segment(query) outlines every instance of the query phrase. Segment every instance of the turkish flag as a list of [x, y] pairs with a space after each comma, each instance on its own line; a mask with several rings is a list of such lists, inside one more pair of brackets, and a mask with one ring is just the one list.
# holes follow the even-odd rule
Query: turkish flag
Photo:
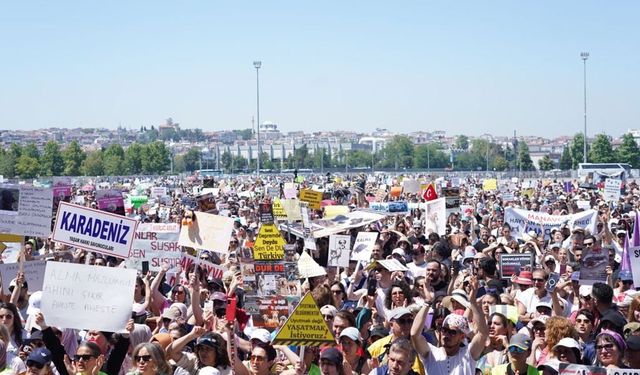
[[438, 197], [435, 187], [432, 182], [427, 187], [423, 194], [423, 198], [427, 201], [429, 201], [437, 199]]

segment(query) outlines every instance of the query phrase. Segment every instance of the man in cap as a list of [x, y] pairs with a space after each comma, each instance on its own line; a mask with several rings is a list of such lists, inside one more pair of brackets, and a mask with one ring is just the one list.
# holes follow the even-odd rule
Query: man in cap
[[527, 364], [527, 359], [531, 353], [531, 349], [532, 341], [530, 337], [525, 334], [519, 333], [512, 336], [508, 348], [508, 363], [496, 366], [491, 370], [491, 375], [505, 375], [510, 374], [533, 375], [537, 375], [538, 371], [536, 368]]
[[539, 302], [547, 302], [551, 303], [556, 311], [556, 315], [563, 315], [563, 310], [561, 306], [556, 307], [552, 300], [556, 297], [562, 306], [566, 306], [566, 302], [558, 296], [553, 296], [546, 290], [545, 285], [548, 279], [547, 273], [541, 269], [537, 269], [532, 272], [533, 287], [520, 292], [516, 298], [516, 307], [518, 308], [519, 320], [524, 323], [527, 323], [536, 317], [536, 308]]
[[43, 347], [34, 349], [29, 355], [25, 363], [27, 367], [27, 375], [49, 375], [53, 373], [50, 367], [52, 360], [52, 355], [50, 351], [46, 348]]
[[[410, 336], [412, 324], [414, 320], [414, 316], [408, 308], [404, 307], [400, 307], [390, 311], [388, 318], [390, 322], [390, 334], [387, 336], [378, 340], [368, 347], [368, 351], [372, 358], [377, 359], [379, 363], [386, 363], [388, 354], [386, 350], [391, 342], [401, 338], [408, 339]], [[413, 369], [418, 372], [421, 372], [421, 364], [417, 358], [413, 363]]]
[[443, 347], [436, 347], [429, 343], [422, 333], [430, 304], [426, 303], [421, 307], [411, 328], [411, 341], [419, 356], [420, 361], [424, 366], [427, 374], [443, 374], [458, 375], [474, 373], [476, 362], [482, 355], [489, 332], [486, 320], [477, 301], [478, 280], [475, 276], [470, 279], [471, 291], [469, 298], [469, 307], [473, 314], [473, 320], [477, 326], [477, 331], [470, 343], [466, 344], [466, 336], [470, 333], [467, 318], [456, 314], [451, 314], [445, 317], [442, 326]]
[[[626, 323], [626, 319], [622, 315], [613, 305], [613, 290], [608, 284], [597, 282], [592, 285], [592, 296], [595, 306], [601, 317], [599, 326], [597, 328], [595, 334], [599, 333], [601, 329], [608, 327], [622, 335], [623, 333], [623, 328]], [[606, 323], [605, 320], [605, 315], [606, 317]]]
[[331, 347], [325, 349], [321, 351], [320, 355], [319, 366], [321, 375], [340, 375], [344, 374], [343, 361], [343, 355], [337, 348]]

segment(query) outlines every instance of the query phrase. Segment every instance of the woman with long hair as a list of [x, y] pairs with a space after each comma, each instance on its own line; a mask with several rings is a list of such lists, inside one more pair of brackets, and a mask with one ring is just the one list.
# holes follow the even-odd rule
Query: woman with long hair
[[389, 287], [386, 294], [385, 303], [385, 308], [389, 311], [399, 307], [405, 307], [413, 303], [412, 293], [409, 284], [401, 280], [399, 281], [394, 281], [390, 288]]
[[514, 328], [513, 323], [504, 315], [495, 311], [494, 313], [490, 314], [488, 321], [489, 329], [489, 337], [486, 343], [485, 354], [478, 361], [475, 367], [483, 371], [508, 362], [508, 358], [506, 354]]
[[127, 375], [169, 375], [173, 374], [173, 370], [165, 358], [165, 353], [158, 343], [141, 343], [136, 346], [133, 351], [133, 368]]
[[7, 328], [10, 336], [10, 340], [7, 344], [7, 352], [18, 355], [20, 347], [24, 344], [24, 340], [28, 338], [27, 332], [23, 328], [21, 318], [16, 306], [11, 303], [0, 302], [0, 323]]

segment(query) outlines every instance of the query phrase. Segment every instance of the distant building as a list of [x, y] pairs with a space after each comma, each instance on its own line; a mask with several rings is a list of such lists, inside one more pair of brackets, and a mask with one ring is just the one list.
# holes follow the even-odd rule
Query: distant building
[[281, 138], [281, 133], [277, 128], [277, 124], [270, 121], [266, 121], [259, 125], [260, 139], [263, 140], [275, 140]]

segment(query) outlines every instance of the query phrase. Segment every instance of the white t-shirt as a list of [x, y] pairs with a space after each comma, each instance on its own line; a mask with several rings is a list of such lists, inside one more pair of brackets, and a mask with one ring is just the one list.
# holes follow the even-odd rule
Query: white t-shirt
[[444, 348], [440, 347], [436, 347], [429, 343], [428, 344], [430, 349], [427, 357], [419, 356], [420, 360], [424, 366], [426, 374], [437, 374], [460, 375], [475, 375], [476, 360], [472, 358], [468, 345], [461, 347], [456, 355], [449, 357], [446, 353]]
[[411, 262], [407, 264], [407, 268], [409, 269], [407, 276], [411, 277], [413, 279], [420, 276], [425, 276], [427, 264], [428, 263], [424, 261], [422, 265], [416, 265], [415, 262]]
[[[522, 303], [526, 309], [527, 313], [532, 313], [536, 312], [536, 307], [539, 302], [547, 302], [552, 304], [552, 299], [551, 295], [548, 291], [545, 296], [540, 299], [537, 294], [534, 293], [536, 288], [532, 287], [520, 292], [520, 294], [516, 296], [516, 300]], [[559, 297], [561, 303], [564, 307], [563, 315], [567, 317], [568, 306], [567, 302], [563, 299]]]

